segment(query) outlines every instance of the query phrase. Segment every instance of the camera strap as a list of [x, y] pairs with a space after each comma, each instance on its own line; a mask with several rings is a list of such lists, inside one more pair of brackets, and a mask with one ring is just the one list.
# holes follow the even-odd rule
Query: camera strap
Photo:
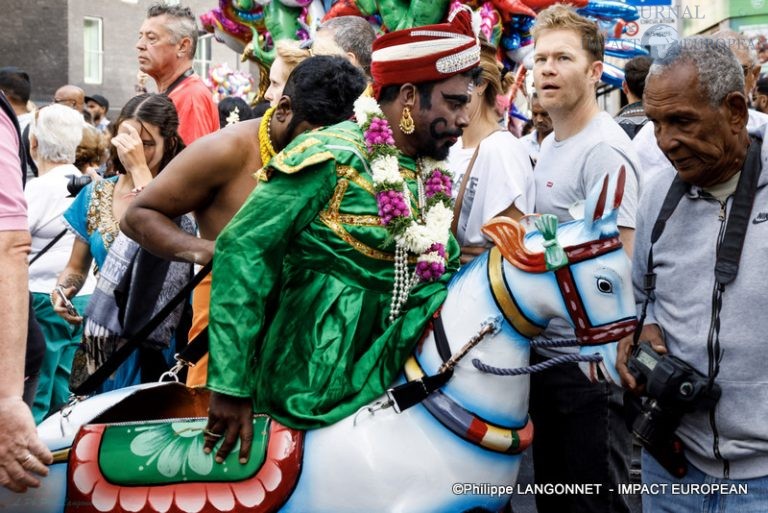
[[[738, 272], [739, 263], [762, 168], [760, 155], [762, 143], [761, 139], [752, 137], [743, 168], [733, 198], [731, 211], [728, 218], [724, 237], [717, 251], [715, 270], [716, 280], [721, 290], [735, 279]], [[669, 219], [688, 189], [687, 185], [676, 175], [668, 190], [651, 233], [651, 243], [648, 254], [646, 273], [643, 280], [643, 287], [645, 298], [634, 337], [634, 343], [637, 344], [647, 315], [647, 308], [650, 302], [654, 301], [654, 293], [656, 282], [656, 275], [654, 271], [653, 246], [661, 236]]]
[[66, 228], [59, 233], [43, 248], [29, 261], [28, 265], [30, 266], [44, 254], [50, 249], [67, 233], [68, 229]]
[[193, 68], [189, 68], [172, 82], [166, 89], [166, 90], [161, 93], [166, 96], [169, 96], [174, 89], [180, 85], [183, 81], [194, 73]]

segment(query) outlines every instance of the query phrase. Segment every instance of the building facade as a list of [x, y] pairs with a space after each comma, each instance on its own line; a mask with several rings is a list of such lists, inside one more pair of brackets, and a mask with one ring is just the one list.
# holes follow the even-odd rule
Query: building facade
[[[32, 86], [32, 99], [38, 106], [50, 103], [57, 88], [66, 84], [73, 84], [85, 89], [86, 95], [101, 94], [110, 101], [110, 118], [114, 119], [123, 105], [134, 93], [138, 68], [136, 44], [139, 29], [146, 15], [147, 8], [156, 0], [3, 0], [0, 21], [0, 66], [17, 66], [29, 73]], [[258, 77], [256, 65], [240, 62], [239, 55], [217, 41], [209, 33], [200, 36], [194, 69], [204, 77], [211, 65], [227, 63], [232, 70], [243, 69]], [[218, 6], [217, 0], [183, 0], [182, 4], [190, 7], [196, 15], [200, 28], [199, 15]], [[155, 90], [151, 78], [148, 85], [150, 91]]]

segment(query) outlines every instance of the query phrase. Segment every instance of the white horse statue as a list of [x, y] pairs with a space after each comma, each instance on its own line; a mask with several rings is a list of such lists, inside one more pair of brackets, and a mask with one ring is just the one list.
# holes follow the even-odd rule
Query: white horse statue
[[581, 344], [605, 344], [632, 332], [635, 324], [629, 261], [619, 240], [616, 218], [623, 191], [623, 170], [610, 182], [607, 176], [585, 202], [585, 219], [558, 225], [554, 216], [542, 216], [535, 222], [539, 230], [526, 234], [519, 223], [497, 218], [485, 228], [497, 245], [462, 269], [450, 284], [447, 299], [404, 369], [400, 383], [434, 375], [446, 383], [428, 395], [421, 384], [409, 385], [405, 400], [416, 403], [390, 406], [396, 390], [350, 417], [328, 427], [304, 433], [289, 429], [264, 416], [255, 416], [256, 447], [247, 466], [237, 463], [237, 448], [220, 466], [202, 452], [207, 393], [174, 383], [143, 385], [99, 395], [68, 406], [39, 425], [39, 432], [58, 459], [40, 488], [23, 495], [0, 493], [0, 510], [15, 512], [117, 512], [198, 513], [202, 512], [391, 513], [498, 511], [508, 502], [517, 477], [522, 452], [534, 436], [528, 410], [530, 340], [556, 316], [571, 321]]

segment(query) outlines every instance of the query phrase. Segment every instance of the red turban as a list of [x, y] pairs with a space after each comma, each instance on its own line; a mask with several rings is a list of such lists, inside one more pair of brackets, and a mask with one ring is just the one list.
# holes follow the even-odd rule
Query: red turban
[[429, 25], [391, 32], [380, 37], [373, 42], [371, 71], [375, 96], [378, 98], [381, 88], [392, 84], [419, 83], [444, 80], [474, 67], [480, 62], [480, 47], [472, 29], [471, 13], [466, 9], [460, 9], [446, 23]]

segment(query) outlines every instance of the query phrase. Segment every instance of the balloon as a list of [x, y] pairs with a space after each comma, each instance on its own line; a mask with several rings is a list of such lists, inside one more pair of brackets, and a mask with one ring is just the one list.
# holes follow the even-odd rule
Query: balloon
[[[536, 11], [542, 10], [556, 3], [562, 3], [562, 0], [524, 0], [525, 4]], [[568, 0], [567, 3], [575, 7], [582, 7], [587, 5], [588, 0]]]
[[535, 17], [536, 13], [521, 0], [491, 0], [494, 6], [500, 13], [505, 22], [514, 15], [523, 15]]
[[308, 6], [312, 1], [313, 0], [279, 0], [282, 4], [288, 7], [301, 8]]
[[576, 11], [583, 16], [594, 17], [604, 19], [622, 19], [626, 21], [634, 21], [640, 18], [637, 8], [631, 5], [622, 2], [610, 0], [590, 0], [585, 7], [580, 8]]
[[607, 62], [603, 62], [603, 72], [601, 78], [602, 81], [614, 87], [621, 87], [624, 79], [624, 74], [623, 70]]
[[363, 16], [355, 0], [338, 0], [331, 8], [327, 10], [324, 20], [327, 20], [335, 17], [351, 15], [356, 16]]

